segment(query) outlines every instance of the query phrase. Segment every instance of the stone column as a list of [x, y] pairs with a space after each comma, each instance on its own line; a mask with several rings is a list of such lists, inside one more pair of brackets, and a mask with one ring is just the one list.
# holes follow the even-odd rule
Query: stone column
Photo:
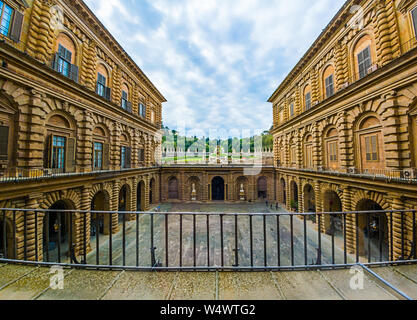
[[[43, 222], [44, 214], [39, 212], [35, 214], [35, 212], [39, 208], [40, 199], [42, 198], [42, 194], [30, 194], [26, 200], [25, 208], [34, 209], [34, 211], [26, 212], [21, 215], [24, 221], [26, 215], [26, 251], [19, 255], [19, 259], [24, 259], [28, 261], [43, 261]], [[24, 249], [24, 234], [22, 243]], [[36, 257], [36, 248], [37, 250], [37, 260]]]
[[[350, 254], [355, 254], [357, 246], [356, 239], [356, 232], [357, 234], [356, 225], [356, 216], [352, 214], [346, 215], [346, 238], [347, 252]], [[349, 212], [353, 210], [352, 205], [352, 191], [349, 187], [345, 186], [343, 187], [342, 206], [342, 212]]]
[[[394, 212], [392, 215], [393, 224], [392, 222], [393, 229], [391, 230], [390, 224], [390, 219], [388, 218], [389, 223], [390, 235], [390, 240], [392, 236], [393, 242], [393, 247], [391, 251], [391, 240], [390, 243], [390, 252], [393, 251], [394, 256], [390, 259], [394, 261], [405, 259], [409, 253], [407, 250], [406, 241], [407, 237], [406, 218], [405, 214], [398, 212]], [[402, 200], [400, 195], [392, 195], [392, 211], [405, 209], [403, 200]], [[405, 255], [403, 257], [403, 250]], [[404, 251], [403, 249], [404, 244]]]
[[[80, 213], [80, 229], [79, 246], [78, 244], [79, 250], [79, 254], [83, 256], [85, 249], [87, 253], [91, 251], [91, 245], [90, 241], [91, 235], [91, 213]], [[91, 187], [88, 186], [83, 188], [81, 192], [81, 206], [80, 211], [91, 211], [91, 199], [90, 195], [91, 191]], [[84, 235], [85, 239], [86, 247], [84, 247]], [[85, 221], [85, 226], [84, 224]], [[85, 230], [85, 235], [84, 233]]]

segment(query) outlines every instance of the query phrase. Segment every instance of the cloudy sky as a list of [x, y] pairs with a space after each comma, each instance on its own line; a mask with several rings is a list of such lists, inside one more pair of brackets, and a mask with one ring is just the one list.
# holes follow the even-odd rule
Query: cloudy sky
[[219, 136], [235, 136], [242, 130], [268, 130], [272, 124], [272, 106], [266, 102], [273, 92], [344, 3], [343, 0], [140, 0], [85, 0], [88, 5], [168, 100], [164, 105], [163, 122], [172, 129], [187, 130], [187, 134], [207, 135], [210, 131], [223, 130]]

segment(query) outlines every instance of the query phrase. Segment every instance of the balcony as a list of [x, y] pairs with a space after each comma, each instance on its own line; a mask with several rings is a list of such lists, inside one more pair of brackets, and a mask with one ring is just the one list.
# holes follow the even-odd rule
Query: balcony
[[376, 180], [381, 180], [402, 182], [413, 183], [417, 183], [417, 169], [411, 168], [401, 170], [379, 169], [362, 169], [353, 167], [349, 168], [336, 168], [320, 167], [316, 168], [306, 167], [299, 168], [282, 166], [283, 165], [278, 164], [277, 168], [286, 170], [290, 170], [309, 173], [328, 174], [328, 175], [339, 176], [355, 177]]

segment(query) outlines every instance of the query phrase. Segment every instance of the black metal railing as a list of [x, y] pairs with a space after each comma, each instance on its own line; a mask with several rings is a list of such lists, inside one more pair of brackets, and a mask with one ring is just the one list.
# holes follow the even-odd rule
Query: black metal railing
[[259, 213], [228, 214], [224, 213], [171, 213], [149, 212], [122, 212], [0, 209], [0, 263], [21, 263], [41, 265], [61, 265], [85, 268], [160, 271], [182, 270], [187, 271], [210, 271], [214, 270], [253, 271], [310, 269], [348, 267], [360, 263], [375, 265], [417, 263], [416, 211], [368, 211], [333, 213]]

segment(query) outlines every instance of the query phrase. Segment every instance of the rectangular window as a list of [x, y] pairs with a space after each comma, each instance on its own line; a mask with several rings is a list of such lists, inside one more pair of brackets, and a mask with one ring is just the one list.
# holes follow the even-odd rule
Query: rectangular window
[[101, 170], [103, 167], [103, 144], [101, 143], [95, 142], [94, 145], [94, 169], [99, 170]]
[[124, 110], [127, 110], [128, 108], [128, 93], [124, 91], [122, 91], [122, 105], [121, 105]]
[[412, 18], [414, 29], [416, 39], [417, 37], [417, 7], [413, 9], [411, 13], [412, 14]]
[[144, 104], [140, 103], [139, 106], [139, 114], [142, 118], [146, 118], [146, 106]]
[[139, 149], [138, 154], [138, 158], [139, 162], [145, 162], [145, 150], [143, 149]]
[[376, 135], [372, 136], [370, 136], [365, 138], [366, 152], [366, 160], [369, 161], [377, 161], [379, 160], [378, 151], [378, 136]]
[[310, 92], [306, 94], [305, 99], [305, 106], [306, 110], [312, 109], [311, 108], [311, 94]]
[[296, 149], [297, 148], [293, 147], [291, 149], [291, 164], [295, 165], [296, 163]]
[[326, 91], [326, 98], [333, 96], [334, 92], [334, 82], [333, 75], [330, 75], [329, 77], [325, 79]]
[[0, 126], [0, 160], [7, 161], [8, 159], [8, 149], [9, 131], [9, 127], [7, 126]]
[[105, 78], [102, 74], [98, 73], [97, 88], [97, 94], [103, 97], [105, 97], [106, 91], [106, 76]]
[[307, 145], [306, 148], [306, 167], [309, 168], [313, 167], [313, 156], [312, 158], [313, 153], [313, 149], [312, 145]]
[[338, 156], [337, 152], [338, 146], [337, 142], [331, 142], [328, 144], [329, 160], [331, 162], [336, 162], [338, 160]]
[[291, 103], [290, 106], [290, 117], [294, 117], [295, 112], [294, 107], [294, 103]]
[[122, 169], [126, 169], [131, 168], [131, 148], [123, 146], [121, 148], [121, 165]]
[[72, 52], [68, 50], [64, 47], [61, 45], [59, 45], [58, 54], [59, 58], [58, 59], [58, 69], [57, 71], [67, 77], [70, 77], [70, 73], [72, 64], [71, 65], [72, 57]]
[[373, 65], [372, 64], [371, 51], [369, 45], [368, 47], [358, 54], [359, 77], [361, 79], [365, 77], [368, 73], [369, 68]]
[[0, 33], [5, 36], [9, 36], [13, 12], [13, 9], [2, 1], [0, 1], [0, 7], [1, 15], [0, 20], [1, 18], [0, 27]]
[[64, 137], [57, 136], [53, 136], [52, 147], [52, 169], [65, 169], [65, 156], [66, 138]]

